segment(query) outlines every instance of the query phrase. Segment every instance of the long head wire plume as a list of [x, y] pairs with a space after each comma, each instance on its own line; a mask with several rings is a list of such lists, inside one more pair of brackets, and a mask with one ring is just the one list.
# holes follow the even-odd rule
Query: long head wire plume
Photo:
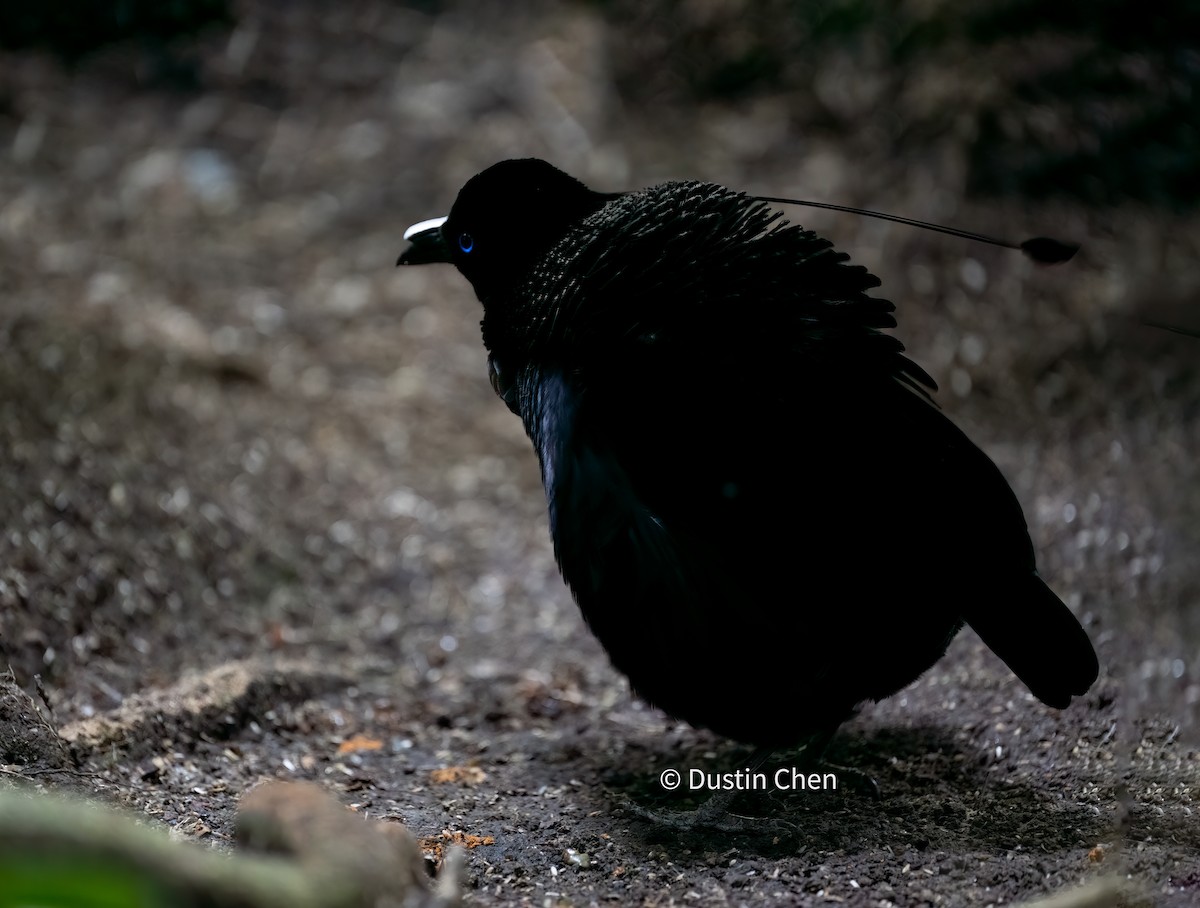
[[[1020, 242], [1016, 242], [962, 229], [945, 226], [906, 217], [850, 206], [781, 197], [755, 196], [758, 200], [778, 204], [790, 204], [835, 211], [879, 219], [993, 245], [1018, 250], [1039, 264], [1058, 264], [1070, 260], [1080, 249], [1080, 245], [1047, 237], [1035, 237]], [[1200, 329], [1161, 322], [1142, 317], [1138, 320], [1143, 325], [1195, 338], [1200, 338]]]
[[758, 200], [780, 204], [792, 204], [853, 214], [885, 220], [1011, 249], [1017, 249], [1036, 262], [1043, 264], [1056, 264], [1070, 260], [1079, 249], [1079, 245], [1045, 237], [1035, 237], [1018, 243], [978, 233], [940, 225], [900, 216], [849, 206], [779, 197], [755, 196]]

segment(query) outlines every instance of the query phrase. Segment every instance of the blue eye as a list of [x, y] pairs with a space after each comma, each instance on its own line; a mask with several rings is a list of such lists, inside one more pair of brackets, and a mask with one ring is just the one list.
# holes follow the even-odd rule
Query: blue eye
[[470, 253], [474, 248], [475, 242], [472, 236], [468, 233], [462, 233], [458, 238], [458, 243], [460, 248], [463, 253]]

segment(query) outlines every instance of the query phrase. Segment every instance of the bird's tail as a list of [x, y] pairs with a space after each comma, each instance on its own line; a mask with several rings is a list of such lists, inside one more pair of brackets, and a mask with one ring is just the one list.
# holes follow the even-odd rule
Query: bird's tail
[[1042, 702], [1057, 709], [1068, 706], [1072, 697], [1084, 694], [1098, 678], [1099, 663], [1091, 642], [1076, 617], [1045, 583], [1035, 571], [1008, 590], [969, 614], [966, 621]]

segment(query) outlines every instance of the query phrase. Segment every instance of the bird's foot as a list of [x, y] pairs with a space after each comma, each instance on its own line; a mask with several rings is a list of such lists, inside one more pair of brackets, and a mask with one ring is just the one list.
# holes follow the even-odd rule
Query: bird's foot
[[868, 796], [875, 801], [882, 801], [882, 796], [880, 787], [875, 778], [865, 771], [855, 768], [822, 760], [819, 764], [821, 769], [832, 770], [838, 776], [839, 782], [845, 780], [852, 786]]
[[797, 768], [807, 772], [811, 771], [819, 773], [833, 770], [839, 781], [839, 786], [844, 779], [850, 786], [866, 794], [873, 800], [878, 801], [882, 800], [880, 787], [875, 779], [869, 774], [857, 768], [834, 763], [824, 758], [824, 754], [833, 736], [835, 729], [831, 728], [815, 734], [800, 748], [797, 757]]

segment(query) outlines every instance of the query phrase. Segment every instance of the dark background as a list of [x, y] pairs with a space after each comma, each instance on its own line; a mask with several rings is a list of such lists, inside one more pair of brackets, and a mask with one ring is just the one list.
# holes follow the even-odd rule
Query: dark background
[[[1193, 820], [1200, 679], [1200, 340], [1141, 325], [1143, 318], [1200, 330], [1197, 205], [1200, 200], [1200, 6], [1194, 3], [902, 3], [668, 2], [518, 3], [131, 2], [0, 7], [0, 514], [0, 656], [26, 688], [40, 674], [64, 726], [232, 658], [285, 657], [344, 667], [357, 682], [347, 691], [224, 730], [244, 757], [235, 769], [204, 728], [170, 743], [146, 739], [95, 763], [95, 788], [185, 831], [197, 820], [222, 841], [236, 794], [260, 776], [330, 778], [338, 740], [361, 730], [387, 742], [352, 797], [427, 834], [448, 827], [498, 836], [498, 851], [471, 853], [479, 900], [502, 902], [557, 891], [580, 903], [613, 895], [626, 903], [703, 893], [753, 901], [773, 894], [966, 903], [1030, 896], [1108, 869], [1086, 857], [1096, 844], [1113, 848], [1164, 897], [1185, 905], [1200, 871]], [[803, 835], [767, 846], [720, 838], [674, 843], [621, 813], [618, 794], [652, 798], [659, 767], [737, 760], [740, 751], [637, 705], [585, 630], [552, 562], [535, 462], [518, 424], [489, 391], [470, 288], [449, 269], [393, 270], [407, 224], [445, 212], [464, 179], [500, 158], [540, 155], [603, 190], [683, 177], [708, 179], [750, 191], [865, 206], [1015, 239], [1044, 232], [1084, 244], [1075, 262], [1041, 269], [1015, 253], [849, 216], [790, 210], [880, 276], [911, 354], [941, 383], [940, 403], [999, 463], [1023, 503], [1046, 579], [1087, 624], [1106, 670], [1094, 692], [1063, 714], [1043, 708], [968, 634], [924, 680], [850, 724], [833, 755], [881, 777], [882, 806], [847, 792], [826, 803], [746, 804], [746, 812], [790, 815]], [[431, 767], [479, 761], [489, 780], [452, 796], [413, 783]], [[568, 844], [596, 854], [595, 868], [550, 874]], [[187, 772], [143, 773], [155, 751]], [[194, 796], [195, 780], [224, 779], [220, 793]]]

